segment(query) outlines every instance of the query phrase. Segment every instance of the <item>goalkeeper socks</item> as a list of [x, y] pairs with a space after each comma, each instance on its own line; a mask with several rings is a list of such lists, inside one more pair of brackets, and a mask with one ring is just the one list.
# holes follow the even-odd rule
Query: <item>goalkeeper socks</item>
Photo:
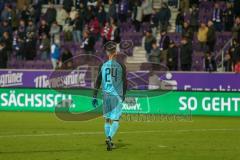
[[105, 134], [107, 138], [109, 135], [110, 130], [111, 126], [112, 125], [108, 122], [105, 122], [104, 128], [105, 130]]
[[119, 122], [117, 121], [113, 121], [113, 122], [110, 129], [109, 135], [112, 139], [113, 137], [116, 133], [119, 127]]

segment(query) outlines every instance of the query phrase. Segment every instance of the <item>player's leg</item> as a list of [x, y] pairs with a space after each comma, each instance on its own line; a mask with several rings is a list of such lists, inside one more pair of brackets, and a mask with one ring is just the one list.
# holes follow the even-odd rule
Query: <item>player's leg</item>
[[111, 124], [110, 113], [109, 115], [110, 109], [110, 105], [111, 101], [109, 97], [106, 93], [104, 93], [103, 98], [103, 117], [105, 118], [105, 122], [104, 127], [106, 138], [108, 137], [110, 130]]
[[109, 134], [108, 135], [110, 138], [112, 140], [117, 131], [119, 127], [119, 120], [113, 120], [111, 125]]
[[112, 99], [112, 103], [111, 104], [115, 107], [113, 108], [112, 109], [110, 115], [112, 122], [110, 129], [109, 136], [112, 140], [114, 136], [117, 132], [119, 127], [119, 120], [122, 114], [122, 98], [120, 96], [116, 96]]
[[110, 118], [106, 118], [105, 123], [104, 129], [105, 128], [106, 141], [105, 141], [107, 146], [107, 150], [110, 151], [112, 150], [113, 146], [112, 140], [111, 137], [109, 137], [110, 132], [111, 128], [111, 126], [112, 122]]
[[109, 137], [111, 126], [111, 119], [107, 118], [106, 117], [105, 124], [105, 128], [104, 126], [105, 129], [106, 141], [105, 141], [107, 146], [107, 150], [110, 151], [112, 150], [113, 146], [113, 144], [110, 137]]
[[111, 125], [111, 121], [108, 117], [107, 119], [106, 117], [104, 126], [105, 134], [106, 138], [108, 138], [110, 131]]
[[107, 146], [107, 150], [110, 151], [112, 150], [112, 146], [111, 137], [110, 139], [109, 135], [111, 128], [111, 122], [112, 124], [111, 117], [111, 96], [107, 95], [109, 94], [104, 94], [103, 99], [103, 117], [105, 118], [105, 122], [104, 127], [106, 137], [106, 141], [105, 141]]

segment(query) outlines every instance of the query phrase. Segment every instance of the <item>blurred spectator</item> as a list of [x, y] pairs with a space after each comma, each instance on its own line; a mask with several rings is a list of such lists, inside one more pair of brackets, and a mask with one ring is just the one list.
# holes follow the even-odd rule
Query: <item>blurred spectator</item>
[[235, 21], [235, 23], [232, 29], [233, 39], [237, 39], [235, 40], [240, 41], [240, 17], [237, 17]]
[[205, 48], [207, 40], [208, 28], [206, 25], [207, 24], [201, 23], [199, 30], [197, 34], [197, 37], [200, 45], [200, 49], [202, 52]]
[[119, 51], [119, 45], [121, 41], [120, 30], [120, 29], [117, 25], [117, 23], [114, 19], [111, 23], [111, 36], [110, 40], [116, 43], [117, 45], [117, 51]]
[[45, 35], [49, 36], [50, 27], [49, 26], [45, 20], [43, 18], [40, 23], [38, 34], [40, 39], [41, 39], [42, 34], [47, 34]]
[[191, 9], [193, 6], [196, 6], [198, 9], [199, 3], [201, 1], [197, 0], [189, 0], [190, 5]]
[[234, 11], [235, 17], [240, 16], [240, 4], [238, 0], [234, 0]]
[[84, 25], [84, 21], [83, 17], [79, 16], [81, 15], [79, 14], [78, 13], [73, 21], [73, 38], [74, 42], [81, 42], [82, 37], [82, 33]]
[[61, 28], [56, 21], [54, 22], [53, 22], [50, 29], [50, 34], [51, 40], [52, 42], [54, 38], [60, 39], [61, 29]]
[[169, 21], [171, 17], [171, 12], [169, 8], [166, 3], [163, 3], [162, 7], [159, 12], [159, 18], [160, 26], [160, 30], [167, 30], [169, 23]]
[[4, 0], [0, 0], [0, 10], [3, 10], [5, 5], [5, 4]]
[[45, 33], [42, 35], [42, 39], [41, 40], [39, 49], [40, 49], [41, 60], [45, 60], [44, 61], [48, 59], [49, 58], [50, 50], [51, 46], [50, 48], [50, 41], [47, 35]]
[[18, 19], [17, 14], [15, 9], [14, 8], [13, 10], [11, 5], [9, 5], [8, 10], [11, 16], [8, 18], [10, 24], [11, 24], [13, 32], [14, 31], [17, 29], [18, 25]]
[[33, 3], [33, 7], [35, 11], [35, 18], [34, 16], [35, 23], [38, 23], [40, 20], [41, 15], [42, 11], [42, 6], [44, 2], [42, 0], [38, 0], [34, 2]]
[[206, 43], [208, 47], [208, 49], [212, 54], [214, 51], [216, 40], [216, 35], [214, 25], [212, 21], [209, 21], [208, 24], [207, 40], [207, 43]]
[[181, 70], [184, 71], [191, 71], [192, 63], [192, 58], [193, 50], [192, 43], [188, 41], [188, 38], [187, 37], [183, 37], [181, 41], [180, 53], [181, 65]]
[[17, 32], [17, 38], [18, 36], [17, 40], [19, 41], [17, 41], [19, 48], [18, 53], [17, 51], [17, 55], [18, 59], [24, 59], [26, 58], [26, 54], [27, 50], [25, 49], [27, 48], [26, 43], [27, 38], [26, 27], [25, 22], [24, 20], [20, 20], [19, 25]]
[[217, 70], [217, 67], [216, 62], [214, 57], [213, 55], [212, 57], [210, 52], [207, 52], [205, 56], [205, 62], [204, 60], [205, 67], [205, 71], [209, 72], [213, 72]]
[[76, 9], [80, 9], [80, 6], [82, 2], [82, 0], [74, 0], [74, 6]]
[[172, 7], [178, 8], [178, 0], [168, 0], [168, 5], [170, 6], [174, 6]]
[[90, 6], [88, 6], [86, 10], [84, 10], [83, 14], [85, 19], [84, 20], [86, 23], [87, 25], [94, 17], [94, 12], [92, 7]]
[[99, 6], [97, 14], [97, 17], [100, 24], [100, 27], [103, 27], [104, 23], [105, 25], [106, 20], [107, 16], [106, 18], [106, 13], [104, 9], [104, 6]]
[[34, 21], [35, 15], [35, 10], [32, 5], [29, 5], [28, 8], [29, 16], [28, 20], [30, 20]]
[[26, 44], [25, 50], [26, 48], [25, 54], [26, 60], [33, 60], [35, 58], [36, 54], [36, 47], [37, 43], [36, 30], [35, 26], [32, 20], [30, 19], [28, 22], [28, 24], [26, 28], [26, 42], [25, 46]]
[[224, 59], [224, 68], [225, 72], [231, 72], [232, 70], [233, 64], [232, 60], [231, 51], [229, 51], [225, 54]]
[[27, 38], [25, 44], [26, 42], [25, 46], [24, 50], [25, 49], [24, 53], [25, 51], [25, 56], [26, 60], [34, 60], [34, 59], [36, 56], [36, 52], [37, 40], [35, 36], [35, 32], [27, 32]]
[[51, 26], [52, 23], [56, 21], [57, 15], [57, 10], [55, 9], [53, 4], [51, 3], [49, 3], [49, 7], [48, 7], [44, 17], [45, 17], [45, 19], [49, 26]]
[[12, 30], [11, 26], [10, 26], [8, 21], [2, 21], [1, 25], [0, 26], [0, 38], [2, 36], [4, 32], [8, 32], [11, 36], [12, 34]]
[[214, 26], [216, 30], [216, 31], [221, 32], [222, 30], [222, 24], [223, 12], [221, 8], [220, 7], [218, 2], [216, 2], [214, 6], [212, 18], [213, 24], [214, 22]]
[[154, 36], [157, 36], [157, 32], [159, 27], [159, 16], [157, 10], [154, 9], [153, 12], [151, 19], [151, 25], [152, 31]]
[[149, 56], [150, 55], [152, 50], [152, 45], [154, 41], [155, 43], [156, 39], [152, 34], [152, 32], [153, 31], [149, 30], [145, 32], [145, 35], [143, 39], [143, 45], [146, 51], [147, 55], [148, 58]]
[[83, 41], [81, 47], [82, 48], [84, 49], [86, 55], [87, 54], [94, 54], [95, 50], [94, 49], [95, 44], [95, 40], [93, 36], [90, 35], [89, 31], [84, 31], [83, 34]]
[[193, 31], [196, 32], [198, 31], [199, 23], [199, 9], [194, 5], [193, 4], [190, 14], [190, 22], [189, 23], [191, 24], [189, 24]]
[[159, 46], [160, 52], [161, 50], [160, 58], [160, 62], [166, 64], [167, 62], [167, 54], [170, 42], [170, 40], [169, 36], [168, 36], [166, 31], [164, 30], [162, 30], [160, 34]]
[[6, 45], [2, 42], [0, 42], [0, 68], [3, 69], [7, 68], [8, 57], [7, 52], [5, 46]]
[[84, 18], [85, 18], [84, 15], [85, 15], [86, 9], [84, 5], [82, 4], [84, 3], [80, 3], [80, 8], [78, 10], [79, 15]]
[[26, 5], [24, 5], [21, 11], [21, 19], [25, 21], [26, 24], [27, 22], [30, 18], [30, 11], [28, 10], [28, 6]]
[[114, 0], [109, 0], [109, 8], [108, 15], [108, 19], [112, 18], [115, 19], [117, 18], [117, 11], [116, 13], [117, 10], [116, 5]]
[[[143, 0], [142, 4], [143, 16], [143, 21], [146, 22], [150, 22], [151, 17], [153, 8], [152, 7], [153, 3], [152, 5], [152, 0]], [[166, 3], [165, 5], [167, 5]]]
[[65, 21], [65, 25], [63, 26], [64, 38], [65, 41], [71, 41], [72, 39], [72, 37], [73, 25], [70, 17], [68, 17]]
[[70, 14], [69, 12], [69, 16], [73, 22], [74, 18], [75, 19], [78, 13], [78, 12], [75, 7], [72, 7]]
[[12, 15], [9, 5], [5, 5], [4, 9], [1, 11], [1, 21], [6, 21], [10, 22], [12, 18]]
[[126, 22], [128, 15], [129, 4], [128, 0], [120, 0], [119, 4], [118, 5], [118, 15], [119, 13], [118, 17], [119, 15], [119, 21], [120, 19], [121, 23]]
[[73, 5], [73, 0], [63, 0], [63, 7], [66, 11], [67, 12], [69, 13], [70, 12]]
[[53, 69], [57, 69], [59, 61], [60, 55], [60, 40], [58, 39], [54, 39], [54, 41], [52, 45], [51, 46], [51, 58]]
[[174, 41], [171, 41], [169, 45], [169, 47], [167, 57], [167, 65], [170, 71], [177, 71], [178, 69], [178, 48], [175, 44]]
[[182, 37], [187, 37], [189, 41], [192, 41], [193, 39], [194, 33], [194, 29], [193, 31], [192, 26], [191, 28], [188, 22], [184, 22], [183, 24]]
[[109, 23], [108, 20], [105, 24], [105, 25], [102, 30], [101, 33], [101, 34], [103, 41], [103, 47], [109, 40], [110, 42], [111, 36], [112, 28]]
[[236, 73], [240, 73], [240, 59], [238, 59], [237, 62], [234, 67], [234, 72]]
[[61, 57], [61, 69], [73, 69], [73, 63], [72, 58], [73, 56], [70, 50], [68, 49], [66, 49], [63, 53]]
[[235, 67], [235, 65], [240, 58], [240, 45], [238, 40], [234, 39], [233, 41], [232, 52], [233, 64]]
[[149, 62], [159, 64], [160, 62], [160, 50], [157, 45], [157, 41], [155, 41], [152, 43], [152, 47], [151, 54], [150, 53], [148, 60], [149, 58]]
[[34, 38], [36, 34], [36, 27], [32, 20], [30, 19], [28, 22], [28, 24], [26, 28], [26, 34], [28, 35], [29, 34], [33, 34]]
[[97, 40], [98, 40], [100, 32], [100, 25], [98, 20], [96, 16], [95, 18], [92, 19], [89, 24], [89, 28], [91, 33], [95, 38]]
[[65, 9], [61, 8], [57, 13], [57, 17], [56, 20], [57, 18], [57, 22], [62, 28], [64, 26], [66, 18], [68, 17], [68, 14]]
[[176, 19], [176, 23], [175, 21], [176, 27], [176, 32], [178, 33], [182, 33], [183, 26], [184, 20], [184, 16], [182, 11], [180, 10], [182, 9], [179, 9]]
[[142, 21], [143, 10], [141, 6], [141, 2], [140, 1], [136, 1], [134, 7], [133, 5], [133, 10], [132, 17], [133, 23], [135, 27], [136, 32], [139, 32], [140, 30], [141, 25]]
[[224, 21], [225, 31], [229, 31], [227, 32], [231, 31], [234, 23], [234, 16], [232, 4], [229, 2], [227, 4], [227, 8], [224, 12], [223, 14], [224, 18]]
[[184, 12], [188, 12], [189, 10], [190, 5], [189, 1], [191, 0], [181, 0], [180, 3], [180, 7]]
[[2, 41], [5, 45], [5, 48], [8, 56], [10, 59], [10, 55], [12, 54], [12, 47], [13, 43], [12, 45], [12, 40], [8, 32], [4, 32], [3, 35]]

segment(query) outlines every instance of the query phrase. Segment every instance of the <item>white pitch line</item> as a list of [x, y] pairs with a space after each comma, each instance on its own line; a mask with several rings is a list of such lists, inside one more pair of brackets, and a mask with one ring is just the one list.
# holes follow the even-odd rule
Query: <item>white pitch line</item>
[[[232, 131], [240, 131], [240, 127], [239, 129], [228, 129], [225, 128], [221, 129], [189, 129], [183, 130], [185, 129], [179, 130], [158, 130], [140, 131], [126, 131], [118, 132], [118, 134], [135, 134], [152, 133], [178, 133], [195, 132], [212, 132], [217, 131], [221, 132]], [[67, 133], [50, 133], [32, 134], [24, 134], [6, 135], [0, 135], [0, 138], [9, 138], [26, 137], [43, 137], [58, 136], [62, 136], [79, 135], [100, 135], [104, 133], [102, 132], [75, 132], [69, 133], [65, 132]]]
[[160, 145], [156, 146], [160, 148], [165, 148], [169, 146]]

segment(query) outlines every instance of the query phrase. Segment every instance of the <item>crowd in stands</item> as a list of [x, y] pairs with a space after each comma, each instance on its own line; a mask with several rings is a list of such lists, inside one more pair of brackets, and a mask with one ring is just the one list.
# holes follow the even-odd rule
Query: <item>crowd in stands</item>
[[[162, 7], [157, 14], [158, 22], [155, 22], [155, 13], [153, 13], [152, 18], [152, 23], [155, 26], [145, 34], [143, 47], [144, 45], [149, 61], [156, 63], [161, 63], [167, 65], [170, 70], [178, 70], [177, 66], [179, 59], [181, 63], [180, 70], [185, 71], [191, 71], [192, 65], [192, 57], [194, 50], [193, 44], [194, 42], [194, 38], [196, 37], [198, 43], [199, 49], [196, 50], [199, 52], [203, 52], [205, 56], [204, 63], [205, 71], [217, 71], [217, 67], [215, 48], [217, 40], [217, 33], [226, 32], [231, 32], [233, 41], [232, 45], [229, 50], [225, 55], [224, 64], [225, 71], [235, 71], [235, 65], [239, 62], [240, 58], [240, 52], [239, 48], [240, 38], [240, 1], [224, 1], [226, 8], [219, 7], [223, 2], [217, 1], [213, 1], [214, 5], [210, 9], [212, 13], [210, 19], [206, 21], [202, 21], [199, 17], [199, 6], [201, 2], [196, 0], [182, 0], [179, 8], [175, 23], [176, 24], [176, 28], [175, 32], [181, 34], [181, 43], [177, 44], [171, 40], [167, 33], [169, 25], [169, 21], [171, 16], [170, 11], [167, 4], [165, 2]], [[158, 27], [160, 31], [160, 40], [157, 42], [156, 43], [158, 35], [156, 35], [155, 28]], [[158, 49], [154, 48], [158, 42]], [[176, 1], [170, 1], [174, 4], [176, 4]], [[166, 19], [161, 19], [163, 17]]]
[[[19, 9], [15, 4], [14, 0], [4, 1], [0, 0], [0, 68], [7, 68], [7, 62], [14, 55], [19, 60], [34, 60], [39, 51], [41, 60], [46, 60], [51, 59], [54, 70], [62, 65], [70, 68], [71, 60], [67, 64], [63, 63], [73, 56], [71, 52], [68, 48], [62, 49], [61, 43], [73, 42], [79, 44], [86, 54], [94, 54], [95, 50], [95, 43], [101, 39], [103, 43], [102, 46], [110, 40], [120, 44], [121, 38], [121, 29], [120, 24], [130, 21], [134, 26], [136, 32], [143, 32], [144, 36], [143, 45], [146, 51], [149, 62], [165, 64], [171, 70], [191, 71], [192, 66], [193, 42], [195, 34], [199, 43], [199, 51], [205, 52], [205, 71], [217, 71], [217, 64], [214, 56], [214, 52], [216, 41], [216, 32], [232, 32], [233, 38], [233, 44], [225, 55], [224, 64], [226, 71], [234, 71], [240, 59], [240, 3], [236, 0], [224, 0], [227, 7], [223, 10], [220, 6], [218, 1], [214, 1], [212, 17], [208, 22], [203, 22], [199, 21], [199, 6], [201, 1], [195, 0], [181, 0], [179, 5], [177, 0], [169, 0], [168, 3], [162, 3], [161, 9], [154, 9], [152, 0], [35, 0]], [[176, 21], [176, 33], [181, 34], [181, 44], [176, 44], [168, 35], [168, 31], [170, 27], [171, 12], [169, 4], [179, 9]], [[145, 31], [140, 30], [144, 21], [150, 24], [150, 29]], [[43, 12], [43, 5], [48, 5], [47, 10]], [[179, 59], [181, 63], [180, 70], [178, 67]], [[185, 18], [187, 14], [190, 18]]]
[[[1, 9], [0, 26], [1, 52], [3, 52], [0, 57], [5, 62], [1, 64], [1, 68], [7, 68], [7, 62], [14, 52], [17, 60], [35, 60], [38, 50], [41, 55], [41, 60], [51, 59], [54, 70], [62, 64], [61, 59], [67, 59], [61, 57], [70, 52], [67, 48], [66, 51], [62, 51], [61, 44], [62, 41], [67, 42], [74, 42], [79, 44], [86, 54], [93, 54], [94, 50], [95, 42], [100, 39], [103, 39], [103, 44], [109, 41], [120, 42], [120, 29], [118, 25], [121, 22], [126, 22], [131, 4], [126, 0], [118, 1], [108, 0], [110, 1], [80, 0], [38, 0], [26, 5], [21, 8], [17, 8], [14, 2], [6, 1], [2, 1], [0, 5]], [[109, 5], [109, 11], [105, 13], [105, 4]], [[48, 6], [45, 12], [43, 12], [43, 4]]]

